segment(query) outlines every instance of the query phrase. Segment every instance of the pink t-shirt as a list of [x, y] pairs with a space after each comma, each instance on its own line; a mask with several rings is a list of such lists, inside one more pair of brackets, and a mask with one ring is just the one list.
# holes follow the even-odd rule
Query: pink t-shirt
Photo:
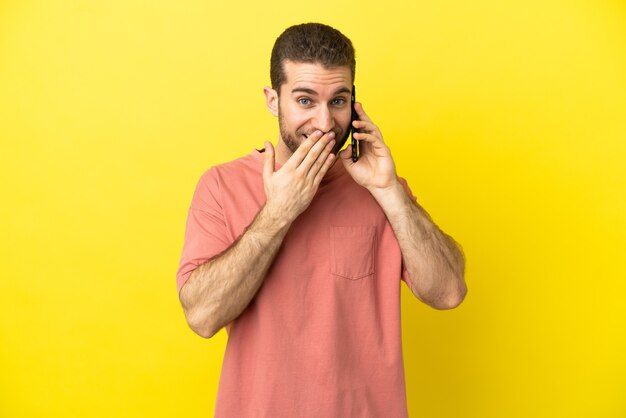
[[[390, 225], [380, 207], [368, 191], [355, 183], [338, 161], [327, 174], [310, 206], [293, 223], [260, 289], [245, 310], [230, 325], [215, 409], [215, 417], [387, 417], [407, 417], [405, 382], [401, 340], [400, 289], [403, 267], [400, 249]], [[252, 221], [266, 200], [262, 178], [264, 155], [256, 150], [247, 156], [210, 169], [202, 175], [194, 194], [188, 216], [184, 247], [177, 276], [177, 287], [179, 291], [195, 268], [231, 245]], [[406, 190], [412, 196], [406, 182], [402, 180]]]

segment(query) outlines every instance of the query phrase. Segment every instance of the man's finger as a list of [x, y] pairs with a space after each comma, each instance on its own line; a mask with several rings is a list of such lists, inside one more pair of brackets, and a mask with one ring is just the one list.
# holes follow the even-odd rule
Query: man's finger
[[353, 120], [352, 124], [358, 131], [359, 132], [371, 133], [375, 133], [379, 132], [378, 127], [370, 121], [358, 120]]
[[370, 133], [365, 133], [359, 132], [354, 134], [355, 139], [359, 141], [363, 141], [374, 144], [374, 143], [379, 142], [377, 141], [382, 142], [381, 138], [375, 135]]
[[285, 166], [289, 166], [293, 169], [297, 168], [307, 156], [310, 150], [319, 140], [323, 134], [321, 131], [317, 130], [310, 135], [307, 139], [302, 142], [296, 151], [292, 155], [284, 165]]
[[338, 153], [339, 157], [343, 160], [348, 160], [352, 161], [352, 144], [350, 144], [342, 151]]
[[[315, 179], [317, 175], [323, 166], [323, 165], [327, 159], [328, 155], [332, 153], [332, 150], [336, 141], [331, 140], [319, 154], [308, 171], [307, 176], [312, 179]], [[312, 151], [307, 158], [311, 157], [314, 151]]]
[[331, 131], [320, 138], [314, 146], [309, 151], [304, 159], [298, 167], [298, 169], [306, 175], [311, 169], [320, 156], [325, 150], [330, 142], [333, 141], [335, 134]]
[[263, 177], [265, 181], [269, 180], [271, 176], [275, 170], [275, 154], [273, 146], [270, 142], [265, 142], [265, 160], [263, 170]]
[[358, 116], [358, 119], [363, 121], [372, 122], [370, 118], [368, 116], [364, 111], [361, 102], [355, 102], [355, 110]]
[[336, 157], [334, 154], [330, 153], [326, 156], [326, 158], [320, 170], [317, 173], [314, 179], [314, 183], [315, 187], [319, 186], [323, 178], [328, 171], [331, 167]]

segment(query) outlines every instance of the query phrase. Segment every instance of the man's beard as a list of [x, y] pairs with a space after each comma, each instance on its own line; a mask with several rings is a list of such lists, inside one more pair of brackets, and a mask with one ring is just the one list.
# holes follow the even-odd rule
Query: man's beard
[[[302, 136], [304, 135], [308, 137], [317, 130], [314, 129], [309, 132], [301, 129], [296, 130], [295, 135], [292, 135], [287, 129], [284, 123], [284, 119], [279, 105], [278, 111], [279, 129], [282, 140], [292, 153], [293, 154], [299, 147], [304, 139]], [[335, 155], [338, 152], [345, 142], [347, 135], [344, 136], [344, 130], [338, 126], [332, 129], [335, 133], [335, 139], [336, 143], [332, 151]], [[336, 139], [341, 137], [341, 141]]]

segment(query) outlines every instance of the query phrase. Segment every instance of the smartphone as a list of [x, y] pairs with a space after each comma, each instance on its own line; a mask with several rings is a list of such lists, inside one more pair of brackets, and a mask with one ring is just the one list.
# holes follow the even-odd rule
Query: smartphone
[[359, 148], [358, 141], [354, 137], [354, 133], [357, 131], [352, 124], [353, 121], [358, 119], [358, 116], [355, 110], [355, 87], [353, 84], [351, 99], [351, 120], [350, 129], [351, 135], [352, 157], [352, 162], [358, 162]]

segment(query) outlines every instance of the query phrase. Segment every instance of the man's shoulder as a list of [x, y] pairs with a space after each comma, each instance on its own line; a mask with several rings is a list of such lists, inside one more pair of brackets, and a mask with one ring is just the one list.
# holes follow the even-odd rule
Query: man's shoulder
[[192, 207], [197, 209], [209, 206], [213, 202], [237, 201], [241, 199], [246, 199], [250, 193], [255, 193], [259, 190], [263, 191], [262, 167], [264, 158], [262, 154], [255, 150], [247, 155], [233, 160], [215, 165], [209, 168], [200, 176], [195, 189]]
[[262, 172], [263, 164], [262, 165], [263, 157], [259, 151], [255, 150], [248, 154], [230, 161], [224, 162], [210, 167], [201, 175], [201, 180], [207, 182], [213, 182], [217, 180], [228, 181], [238, 181], [250, 176], [256, 177]]

